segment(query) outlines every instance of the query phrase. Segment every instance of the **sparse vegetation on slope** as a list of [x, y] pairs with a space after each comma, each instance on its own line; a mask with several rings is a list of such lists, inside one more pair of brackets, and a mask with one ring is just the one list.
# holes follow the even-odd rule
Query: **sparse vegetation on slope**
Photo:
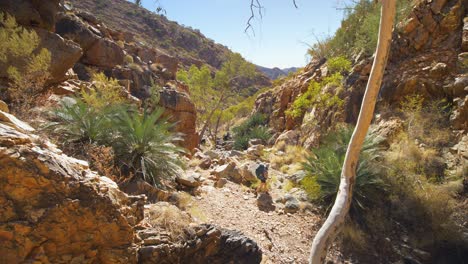
[[38, 49], [40, 43], [40, 39], [35, 31], [26, 29], [18, 25], [14, 17], [6, 13], [0, 12], [0, 70], [3, 71], [0, 75], [9, 79], [9, 87], [5, 90], [0, 90], [0, 98], [12, 102], [17, 109], [19, 113], [25, 114], [32, 105], [36, 97], [43, 89], [48, 77], [47, 73], [51, 60], [51, 53], [45, 48]]
[[[381, 3], [370, 0], [361, 0], [345, 7], [345, 17], [340, 27], [333, 36], [322, 39], [317, 38], [317, 43], [311, 46], [308, 51], [308, 55], [313, 58], [330, 58], [338, 56], [344, 56], [349, 59], [351, 59], [360, 53], [365, 56], [369, 56], [373, 54], [377, 44], [380, 16]], [[407, 17], [415, 1], [411, 0], [397, 0], [397, 11], [396, 24]]]
[[299, 118], [303, 117], [306, 111], [315, 107], [324, 108], [336, 107], [340, 108], [344, 103], [340, 96], [340, 91], [343, 91], [342, 82], [344, 77], [343, 74], [351, 69], [351, 62], [343, 57], [334, 57], [327, 61], [327, 65], [330, 72], [329, 76], [325, 77], [320, 83], [313, 80], [309, 83], [307, 91], [296, 98], [290, 108], [284, 113], [293, 118]]

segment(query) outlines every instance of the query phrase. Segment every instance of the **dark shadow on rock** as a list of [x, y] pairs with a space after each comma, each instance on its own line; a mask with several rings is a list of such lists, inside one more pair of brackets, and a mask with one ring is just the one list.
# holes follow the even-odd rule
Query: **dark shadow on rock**
[[221, 228], [208, 224], [203, 224], [194, 228], [193, 232], [185, 232], [188, 237], [186, 242], [174, 244], [160, 243], [154, 244], [145, 242], [145, 246], [141, 247], [139, 251], [139, 263], [144, 264], [160, 263], [163, 264], [167, 263], [214, 264], [259, 264], [262, 260], [262, 251], [258, 244], [238, 231]]
[[266, 212], [274, 211], [276, 208], [273, 203], [273, 200], [270, 194], [266, 193], [262, 193], [258, 196], [257, 201], [257, 205], [259, 209], [260, 210]]

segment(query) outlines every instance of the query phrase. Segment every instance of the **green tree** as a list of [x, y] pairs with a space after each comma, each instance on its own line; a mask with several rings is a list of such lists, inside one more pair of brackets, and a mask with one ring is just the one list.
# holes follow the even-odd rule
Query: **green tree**
[[238, 53], [232, 53], [229, 57], [223, 64], [220, 70], [213, 77], [210, 70], [207, 66], [197, 67], [192, 65], [188, 71], [182, 70], [177, 73], [177, 79], [184, 82], [189, 85], [191, 93], [191, 97], [195, 104], [199, 114], [198, 119], [201, 128], [200, 137], [202, 138], [213, 122], [217, 128], [223, 120], [227, 120], [225, 110], [232, 104], [236, 103], [234, 98], [238, 98], [235, 91], [234, 86], [244, 79], [253, 78], [257, 73], [254, 65], [248, 62]]
[[200, 138], [204, 138], [203, 137], [210, 123], [210, 121], [216, 110], [221, 109], [225, 109], [229, 106], [226, 103], [229, 98], [235, 96], [235, 92], [233, 88], [232, 88], [234, 84], [244, 78], [253, 78], [256, 74], [256, 70], [254, 65], [246, 61], [242, 57], [239, 53], [234, 53], [229, 56], [227, 61], [223, 63], [221, 69], [217, 72], [213, 81], [214, 88], [217, 92], [215, 99], [215, 103], [212, 108], [208, 111], [208, 115], [200, 133]]

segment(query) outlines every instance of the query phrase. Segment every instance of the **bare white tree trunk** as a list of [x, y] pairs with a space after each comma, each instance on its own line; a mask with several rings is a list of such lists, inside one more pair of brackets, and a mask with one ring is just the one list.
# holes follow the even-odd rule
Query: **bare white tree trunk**
[[336, 199], [330, 213], [325, 222], [318, 232], [313, 241], [309, 259], [309, 263], [316, 264], [320, 264], [325, 263], [326, 254], [328, 249], [338, 234], [343, 225], [351, 204], [353, 187], [355, 182], [357, 165], [361, 148], [373, 117], [376, 101], [381, 84], [386, 65], [392, 37], [392, 32], [396, 10], [396, 0], [382, 0], [382, 6], [378, 42], [374, 60], [368, 83], [366, 89], [357, 123], [348, 147], [343, 165], [340, 184]]

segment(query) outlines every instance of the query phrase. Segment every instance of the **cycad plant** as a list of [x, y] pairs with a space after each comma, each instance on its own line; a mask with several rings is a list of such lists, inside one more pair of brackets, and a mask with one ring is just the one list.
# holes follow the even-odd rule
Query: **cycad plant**
[[136, 111], [122, 111], [117, 115], [112, 118], [113, 135], [111, 144], [116, 154], [116, 158], [122, 166], [122, 170], [127, 174], [136, 177], [140, 177], [149, 183], [155, 185], [160, 185], [160, 179], [165, 178], [170, 178], [178, 173], [182, 166], [179, 155], [185, 153], [184, 149], [177, 146], [174, 143], [181, 140], [180, 134], [171, 132], [172, 124], [162, 117], [164, 109], [158, 108], [150, 113], [145, 112], [141, 114]]
[[67, 143], [95, 143], [103, 140], [108, 131], [110, 123], [107, 115], [109, 109], [98, 110], [95, 108], [91, 107], [79, 98], [73, 98], [75, 102], [65, 101], [53, 113], [55, 117], [56, 121], [49, 124], [47, 128], [52, 129], [54, 133], [64, 138]]
[[[339, 187], [341, 171], [346, 152], [347, 144], [352, 134], [353, 129], [349, 128], [341, 128], [336, 132], [329, 135], [323, 140], [320, 147], [312, 151], [313, 155], [309, 156], [303, 166], [307, 173], [307, 180], [313, 179], [319, 185], [320, 189], [318, 197], [329, 207], [333, 204], [335, 198]], [[381, 165], [379, 165], [381, 138], [376, 136], [368, 135], [365, 141], [362, 149], [358, 166], [353, 198], [350, 211], [351, 217], [356, 217], [364, 210], [370, 207], [384, 190], [384, 184], [380, 176]]]

